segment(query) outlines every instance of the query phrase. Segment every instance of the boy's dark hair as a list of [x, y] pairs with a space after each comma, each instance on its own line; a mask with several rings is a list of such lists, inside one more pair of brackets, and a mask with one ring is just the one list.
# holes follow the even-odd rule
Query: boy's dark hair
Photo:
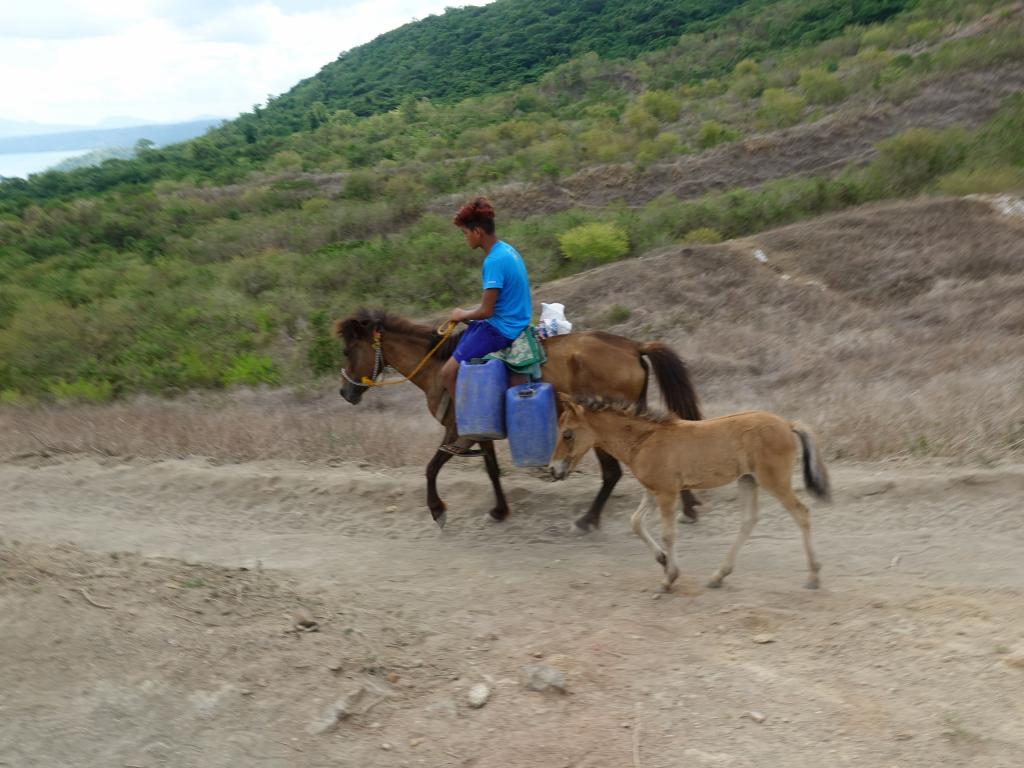
[[479, 228], [488, 234], [493, 234], [495, 230], [495, 211], [489, 200], [484, 197], [479, 197], [462, 206], [453, 218], [453, 223], [457, 226], [469, 229]]

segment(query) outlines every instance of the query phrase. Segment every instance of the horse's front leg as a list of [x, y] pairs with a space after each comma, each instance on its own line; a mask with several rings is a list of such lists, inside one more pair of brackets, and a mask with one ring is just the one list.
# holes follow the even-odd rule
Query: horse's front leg
[[485, 440], [478, 442], [483, 454], [486, 470], [491, 481], [495, 495], [496, 505], [489, 513], [492, 519], [500, 522], [507, 518], [510, 510], [500, 482], [500, 472], [493, 441]]
[[[446, 521], [446, 505], [438, 494], [436, 480], [441, 469], [452, 457], [451, 453], [439, 449], [428, 464], [426, 469], [427, 489], [427, 504], [433, 520], [443, 529]], [[446, 444], [455, 437], [454, 428], [450, 427], [446, 430], [445, 439], [442, 445]]]
[[602, 509], [615, 486], [623, 474], [619, 461], [609, 454], [600, 449], [594, 449], [600, 463], [602, 472], [602, 486], [588, 511], [582, 517], [575, 521], [576, 528], [582, 532], [587, 532], [600, 526], [600, 520]]

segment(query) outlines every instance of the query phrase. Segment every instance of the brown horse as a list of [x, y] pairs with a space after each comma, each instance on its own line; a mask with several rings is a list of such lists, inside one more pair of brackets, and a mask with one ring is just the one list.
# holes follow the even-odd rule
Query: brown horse
[[[800, 527], [810, 572], [807, 588], [817, 589], [820, 566], [812, 552], [809, 509], [793, 494], [791, 479], [797, 452], [795, 434], [803, 448], [804, 481], [809, 492], [821, 499], [830, 499], [829, 477], [812, 433], [804, 426], [764, 411], [744, 412], [693, 423], [646, 413], [632, 404], [589, 398], [575, 400], [561, 394], [563, 409], [559, 422], [560, 435], [549, 467], [555, 477], [564, 477], [590, 448], [601, 448], [627, 465], [646, 491], [632, 519], [633, 531], [646, 542], [665, 571], [664, 591], [670, 589], [679, 573], [675, 558], [674, 502], [681, 488], [710, 489], [738, 480], [744, 516], [739, 533], [724, 562], [707, 585], [720, 588], [723, 579], [733, 570], [736, 554], [750, 534], [758, 518], [757, 491], [759, 484], [780, 501]], [[657, 504], [662, 518], [662, 546], [657, 545], [644, 526], [644, 516]]]
[[[548, 360], [542, 369], [543, 377], [558, 393], [601, 395], [618, 398], [641, 405], [646, 404], [650, 364], [668, 409], [681, 419], [701, 419], [697, 397], [684, 362], [666, 345], [655, 342], [643, 343], [598, 331], [573, 333], [544, 340]], [[342, 371], [344, 383], [339, 394], [352, 404], [357, 404], [368, 387], [361, 384], [363, 378], [376, 379], [387, 366], [408, 377], [424, 359], [422, 367], [410, 380], [425, 393], [429, 410], [446, 427], [442, 446], [457, 441], [453, 409], [447, 407], [440, 371], [459, 340], [454, 334], [430, 354], [442, 339], [434, 328], [376, 310], [363, 309], [335, 323], [334, 332], [343, 342], [348, 366]], [[588, 511], [574, 524], [583, 532], [599, 527], [602, 508], [623, 473], [618, 461], [602, 449], [594, 449], [602, 468], [602, 486]], [[439, 448], [427, 466], [427, 504], [433, 519], [443, 528], [447, 508], [436, 491], [436, 477], [452, 454]], [[478, 441], [496, 497], [496, 505], [489, 513], [494, 520], [506, 519], [509, 509], [500, 482], [498, 465], [492, 441]], [[682, 493], [685, 516], [696, 521], [696, 501], [687, 489]], [[459, 444], [470, 448], [473, 442], [462, 440]]]

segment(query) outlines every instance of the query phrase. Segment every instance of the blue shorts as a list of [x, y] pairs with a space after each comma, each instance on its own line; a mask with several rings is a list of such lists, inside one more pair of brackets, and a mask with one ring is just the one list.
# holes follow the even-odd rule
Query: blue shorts
[[468, 361], [474, 358], [480, 358], [510, 346], [514, 340], [508, 339], [501, 334], [490, 324], [484, 321], [474, 321], [469, 324], [467, 329], [461, 334], [453, 356], [459, 363]]

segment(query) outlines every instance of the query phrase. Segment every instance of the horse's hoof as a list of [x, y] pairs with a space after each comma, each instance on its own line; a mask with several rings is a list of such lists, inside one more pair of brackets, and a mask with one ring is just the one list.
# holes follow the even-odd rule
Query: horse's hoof
[[491, 519], [497, 522], [502, 522], [509, 516], [509, 510], [505, 508], [496, 507], [490, 510], [489, 515]]
[[667, 557], [666, 553], [662, 552], [658, 552], [655, 556], [655, 560], [661, 565], [665, 568], [667, 565]]
[[706, 587], [713, 589], [717, 589], [721, 588], [722, 584], [722, 580], [716, 580], [712, 579], [706, 583]]
[[442, 531], [445, 527], [447, 515], [446, 511], [443, 511], [433, 519]]
[[819, 589], [819, 581], [816, 579], [807, 581], [804, 585], [805, 588], [811, 590], [815, 590]]
[[667, 594], [671, 593], [672, 589], [672, 584], [662, 584], [657, 590], [657, 594]]
[[694, 524], [697, 522], [697, 518], [688, 516], [684, 514], [680, 514], [678, 518], [678, 522], [682, 524]]
[[573, 528], [574, 532], [581, 534], [588, 534], [599, 527], [590, 521], [590, 519], [584, 517], [574, 521]]

